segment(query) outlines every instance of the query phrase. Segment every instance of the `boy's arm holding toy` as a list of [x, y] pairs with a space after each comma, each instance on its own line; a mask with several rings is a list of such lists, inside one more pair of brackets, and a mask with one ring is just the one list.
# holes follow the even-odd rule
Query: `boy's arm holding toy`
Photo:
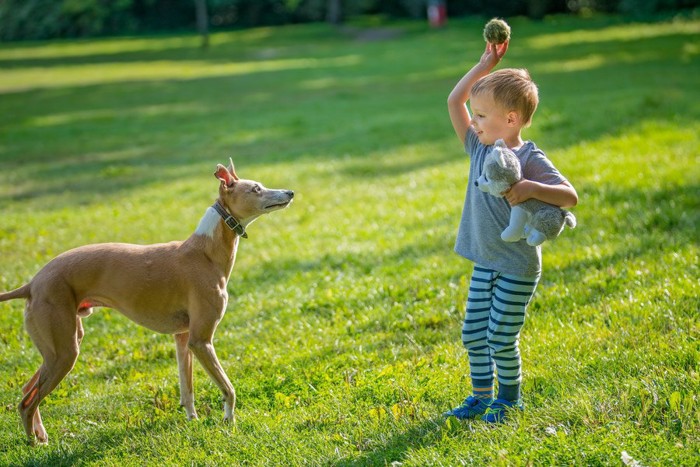
[[511, 206], [515, 205], [532, 198], [563, 208], [569, 208], [575, 206], [578, 202], [578, 197], [575, 189], [567, 180], [557, 185], [549, 185], [531, 180], [524, 179], [510, 186], [510, 189], [504, 192], [504, 196]]
[[[464, 144], [472, 119], [466, 104], [469, 100], [473, 86], [481, 78], [488, 75], [495, 66], [501, 61], [508, 49], [510, 37], [510, 27], [502, 20], [492, 19], [486, 26], [484, 30], [484, 38], [486, 42], [486, 47], [478, 63], [471, 68], [460, 80], [451, 92], [448, 98], [448, 109], [452, 125], [460, 141]], [[558, 184], [550, 185], [533, 180], [523, 179], [510, 187], [503, 195], [512, 206], [532, 198], [563, 208], [576, 206], [578, 198], [576, 191], [570, 183], [566, 180]]]
[[448, 98], [448, 110], [453, 127], [460, 141], [464, 144], [467, 131], [471, 123], [471, 118], [466, 103], [469, 99], [471, 90], [475, 82], [488, 74], [498, 64], [505, 54], [508, 48], [508, 41], [498, 45], [487, 43], [485, 50], [479, 61], [455, 86]]

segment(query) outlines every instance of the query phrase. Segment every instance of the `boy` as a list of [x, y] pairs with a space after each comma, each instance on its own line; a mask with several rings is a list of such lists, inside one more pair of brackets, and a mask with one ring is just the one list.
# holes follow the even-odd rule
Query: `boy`
[[[503, 69], [490, 73], [505, 55], [509, 44], [508, 40], [500, 45], [487, 43], [481, 59], [455, 86], [448, 99], [449, 114], [455, 131], [470, 157], [469, 183], [455, 248], [457, 253], [474, 262], [461, 340], [468, 351], [473, 392], [461, 405], [443, 414], [461, 419], [480, 418], [487, 422], [498, 423], [504, 421], [510, 408], [523, 409], [520, 391], [521, 379], [521, 363], [518, 342], [527, 307], [533, 295], [541, 273], [541, 248], [529, 246], [524, 240], [512, 243], [503, 242], [499, 234], [508, 225], [511, 206], [533, 198], [561, 207], [572, 207], [578, 203], [577, 192], [533, 143], [522, 139], [521, 130], [529, 125], [538, 104], [538, 89], [525, 69]], [[486, 153], [500, 137], [519, 157], [525, 177], [504, 193], [504, 199], [480, 191], [473, 183], [480, 175]], [[498, 395], [494, 401], [494, 370], [498, 377]], [[473, 116], [465, 105], [469, 100]]]

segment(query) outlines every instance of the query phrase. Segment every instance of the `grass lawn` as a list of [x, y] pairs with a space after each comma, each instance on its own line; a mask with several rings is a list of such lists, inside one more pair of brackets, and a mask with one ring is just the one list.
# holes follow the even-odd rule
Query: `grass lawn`
[[499, 427], [439, 417], [470, 393], [466, 353], [459, 340], [471, 264], [452, 252], [467, 180], [468, 161], [450, 126], [446, 105], [447, 93], [483, 52], [482, 19], [451, 20], [446, 30], [431, 31], [422, 23], [383, 24], [379, 35], [367, 35], [367, 22], [340, 31], [320, 24], [213, 34], [209, 51], [199, 50], [197, 37], [181, 35], [0, 45], [0, 291], [19, 287], [55, 254], [93, 242], [155, 243], [188, 237], [217, 192], [214, 167], [232, 156], [240, 176], [297, 192], [293, 206], [253, 223], [241, 246], [229, 287], [231, 300], [214, 339], [218, 354], [238, 393], [237, 425], [223, 425], [220, 392], [196, 363], [195, 390], [199, 421], [188, 422], [180, 406], [173, 339], [140, 328], [112, 310], [102, 309], [84, 321], [86, 333], [77, 366], [41, 406], [51, 444], [36, 448], [27, 446], [17, 410], [22, 387], [41, 362], [22, 325], [23, 301], [0, 303], [0, 465], [621, 465], [623, 452], [645, 465], [700, 465], [700, 273], [699, 269], [700, 179], [700, 19], [635, 24], [611, 17], [554, 17], [541, 22], [512, 19], [513, 41], [503, 66], [527, 67], [540, 87], [541, 105], [524, 137], [536, 141], [579, 191], [578, 227], [544, 246], [544, 274], [521, 337], [526, 411]]

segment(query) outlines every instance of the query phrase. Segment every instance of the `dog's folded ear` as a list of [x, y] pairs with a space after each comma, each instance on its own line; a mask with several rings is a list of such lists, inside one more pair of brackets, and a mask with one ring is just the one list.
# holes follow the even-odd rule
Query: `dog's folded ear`
[[227, 168], [220, 164], [218, 164], [215, 174], [216, 178], [222, 181], [226, 186], [230, 186], [234, 184], [237, 179]]

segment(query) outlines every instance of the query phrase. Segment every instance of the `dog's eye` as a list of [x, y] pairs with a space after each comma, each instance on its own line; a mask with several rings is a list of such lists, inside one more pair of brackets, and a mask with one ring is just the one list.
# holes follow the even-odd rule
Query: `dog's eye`
[[262, 189], [261, 189], [260, 185], [254, 185], [251, 191], [257, 194], [261, 193]]

